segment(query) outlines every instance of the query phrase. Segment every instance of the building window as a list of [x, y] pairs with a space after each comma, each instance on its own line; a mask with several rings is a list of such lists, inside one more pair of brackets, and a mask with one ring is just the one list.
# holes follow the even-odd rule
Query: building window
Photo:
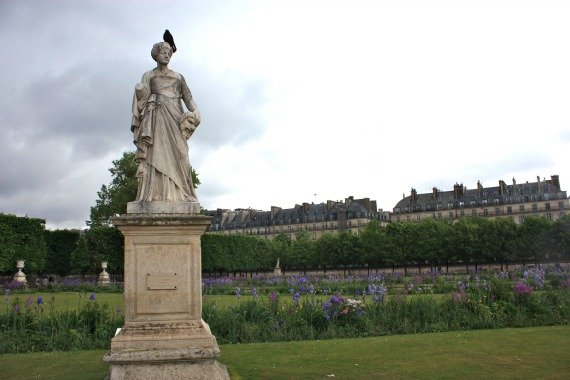
[[470, 206], [473, 207], [475, 206], [475, 200], [470, 200]]
[[437, 213], [437, 215], [438, 219], [442, 219], [442, 213]]
[[536, 201], [536, 195], [535, 194], [531, 194], [531, 201]]
[[461, 212], [460, 210], [460, 215], [462, 218], [465, 214], [463, 210]]
[[483, 215], [486, 216], [488, 215], [488, 210], [486, 209], [483, 210]]
[[558, 209], [563, 210], [564, 208], [564, 202], [559, 202], [558, 205]]
[[550, 210], [551, 209], [550, 204], [551, 203], [545, 203], [545, 208], [546, 210]]
[[525, 219], [525, 217], [526, 216], [523, 215], [519, 216], [519, 219], [520, 223], [524, 223]]
[[524, 197], [525, 196], [521, 195], [519, 197], [519, 202], [524, 202]]
[[538, 210], [537, 204], [535, 203], [536, 204], [532, 204], [532, 211], [534, 211], [534, 212]]
[[487, 199], [484, 199], [481, 201], [482, 205], [487, 205], [488, 202]]
[[476, 216], [476, 211], [474, 208], [471, 212], [472, 216]]
[[519, 211], [522, 212], [526, 211], [525, 210], [525, 209], [524, 205], [520, 205], [519, 207]]
[[545, 193], [544, 195], [544, 199], [547, 200], [551, 199], [550, 198], [550, 194], [549, 193]]
[[565, 214], [565, 212], [559, 212], [559, 219], [560, 219], [564, 218]]
[[462, 208], [463, 208], [465, 204], [464, 201], [460, 201], [459, 203], [459, 207]]
[[547, 213], [546, 216], [546, 217], [548, 220], [552, 220], [552, 214], [551, 213]]
[[508, 214], [512, 214], [512, 207], [510, 206], [507, 207], [507, 212]]
[[453, 219], [453, 212], [449, 212], [449, 218], [452, 219]]
[[495, 208], [495, 214], [498, 215], [500, 214], [500, 209], [499, 208]]
[[437, 209], [437, 210], [441, 210], [442, 209], [442, 205], [443, 204], [439, 203], [436, 205]]
[[454, 205], [453, 202], [448, 202], [447, 205], [448, 209], [452, 209]]
[[420, 221], [421, 219], [420, 213], [419, 215], [418, 213], [416, 217], [417, 221]]
[[406, 220], [409, 221], [410, 221], [410, 217], [411, 216], [407, 215]]

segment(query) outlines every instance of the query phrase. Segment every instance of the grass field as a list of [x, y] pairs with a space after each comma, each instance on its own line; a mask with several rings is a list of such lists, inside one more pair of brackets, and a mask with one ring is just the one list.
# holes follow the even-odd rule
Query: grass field
[[[9, 296], [3, 296], [0, 305], [0, 312], [11, 307], [12, 303], [18, 296], [22, 303], [28, 302], [34, 307], [36, 306], [38, 297], [42, 296], [44, 311], [55, 310], [55, 311], [68, 310], [74, 310], [90, 301], [91, 292], [60, 292], [54, 293], [36, 292], [38, 293], [18, 294], [12, 294]], [[239, 298], [234, 295], [203, 295], [203, 303], [215, 303], [221, 307], [238, 304], [240, 302], [253, 299], [252, 295], [244, 295]], [[110, 309], [121, 313], [124, 309], [124, 304], [123, 295], [119, 293], [95, 293], [95, 300], [101, 304], [106, 303], [110, 306]], [[322, 301], [328, 300], [329, 296], [321, 295], [315, 295], [311, 296], [303, 295], [301, 300], [313, 297]], [[281, 302], [292, 303], [292, 297], [288, 294], [280, 295]], [[430, 296], [436, 299], [442, 298], [449, 295], [443, 294], [430, 294]], [[265, 295], [259, 297], [261, 302], [266, 302], [268, 297]], [[411, 298], [422, 297], [428, 295], [407, 295]]]
[[[227, 366], [232, 379], [383, 379], [406, 378], [429, 379], [433, 378], [462, 379], [570, 379], [570, 326], [471, 331], [334, 340], [257, 344], [225, 345], [221, 346], [222, 355], [220, 361]], [[88, 351], [0, 355], [1, 378], [10, 379], [102, 379], [107, 371], [102, 359], [104, 351]]]

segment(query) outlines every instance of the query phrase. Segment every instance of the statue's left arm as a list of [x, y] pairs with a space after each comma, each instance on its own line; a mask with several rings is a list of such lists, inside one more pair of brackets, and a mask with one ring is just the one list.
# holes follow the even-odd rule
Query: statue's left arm
[[195, 118], [195, 122], [194, 126], [196, 127], [200, 124], [201, 120], [201, 116], [197, 106], [193, 99], [191, 92], [183, 76], [181, 76], [182, 85], [181, 92], [181, 97], [188, 110], [193, 113]]

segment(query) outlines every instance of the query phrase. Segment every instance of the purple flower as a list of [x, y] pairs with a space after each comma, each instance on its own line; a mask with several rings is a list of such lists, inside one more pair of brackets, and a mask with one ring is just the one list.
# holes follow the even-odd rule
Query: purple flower
[[297, 305], [301, 296], [299, 292], [295, 292], [295, 294], [293, 296], [293, 304], [296, 305]]
[[19, 304], [15, 304], [13, 307], [13, 312], [16, 314], [18, 314], [20, 310], [20, 306]]
[[517, 282], [514, 286], [513, 288], [516, 294], [523, 295], [529, 295], [533, 292], [533, 288], [531, 286], [521, 282]]
[[95, 293], [91, 293], [90, 296], [90, 301], [95, 301], [96, 299]]
[[236, 287], [235, 294], [237, 298], [240, 298], [241, 296], [241, 289], [240, 287]]
[[269, 298], [271, 302], [277, 302], [278, 300], [278, 293], [274, 291], [272, 293], [271, 291]]
[[330, 304], [335, 305], [339, 305], [343, 303], [344, 301], [344, 300], [341, 296], [337, 295], [332, 295], [329, 300]]
[[258, 299], [258, 293], [256, 287], [253, 287], [252, 290], [252, 295], [255, 301], [256, 300]]
[[38, 296], [37, 300], [37, 304], [39, 305], [43, 304], [43, 298], [42, 296]]

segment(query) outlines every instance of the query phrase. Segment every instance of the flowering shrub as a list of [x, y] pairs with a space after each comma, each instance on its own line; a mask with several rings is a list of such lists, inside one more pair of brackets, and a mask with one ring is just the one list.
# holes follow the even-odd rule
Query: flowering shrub
[[514, 292], [518, 295], [521, 295], [526, 296], [532, 294], [533, 290], [531, 286], [526, 284], [522, 282], [517, 282], [513, 287]]
[[364, 313], [364, 306], [362, 301], [351, 299], [347, 299], [342, 297], [338, 295], [332, 295], [327, 302], [322, 303], [322, 308], [325, 314], [325, 318], [329, 321], [347, 320], [354, 317], [361, 317]]

